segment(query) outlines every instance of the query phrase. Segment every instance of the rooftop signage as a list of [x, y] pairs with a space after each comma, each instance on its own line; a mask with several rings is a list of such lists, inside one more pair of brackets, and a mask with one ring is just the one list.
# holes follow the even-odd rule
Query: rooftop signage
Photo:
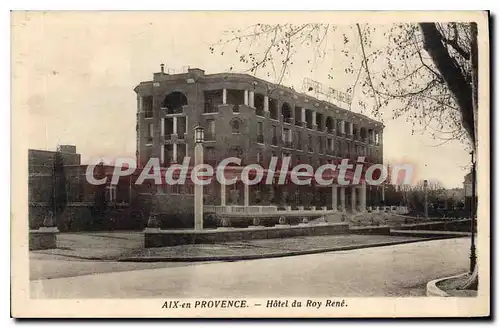
[[351, 95], [333, 88], [325, 86], [321, 83], [306, 77], [303, 80], [302, 88], [302, 92], [307, 93], [313, 93], [316, 98], [328, 101], [329, 102], [335, 103], [340, 106], [339, 103], [341, 103], [350, 106], [352, 99]]

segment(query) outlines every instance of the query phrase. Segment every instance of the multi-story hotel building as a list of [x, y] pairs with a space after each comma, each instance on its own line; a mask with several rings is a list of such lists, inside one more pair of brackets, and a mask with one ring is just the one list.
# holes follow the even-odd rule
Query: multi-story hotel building
[[[240, 157], [243, 164], [261, 163], [265, 168], [271, 156], [291, 156], [291, 164], [308, 163], [314, 167], [348, 158], [354, 161], [362, 155], [367, 163], [383, 163], [383, 124], [358, 113], [343, 109], [333, 104], [283, 86], [274, 84], [246, 74], [225, 73], [207, 74], [201, 69], [190, 69], [184, 74], [166, 74], [162, 64], [160, 73], [153, 73], [153, 80], [142, 82], [134, 89], [137, 94], [137, 162], [144, 165], [151, 157], [159, 158], [162, 164], [167, 166], [171, 163], [181, 163], [185, 156], [193, 156], [194, 146], [193, 127], [198, 124], [205, 128], [204, 158], [207, 163], [214, 164], [226, 157]], [[340, 206], [355, 209], [356, 190], [346, 193], [346, 187], [332, 188], [312, 188], [306, 194], [312, 195], [309, 200], [291, 186], [280, 198], [285, 203], [334, 207]], [[229, 202], [245, 205], [256, 203], [279, 203], [274, 191], [270, 197], [262, 196], [263, 189], [257, 186], [249, 195], [236, 192]], [[380, 201], [380, 191], [369, 187], [363, 205], [377, 205]], [[214, 204], [227, 204], [225, 189], [219, 198], [205, 201]], [[335, 206], [337, 195], [341, 201]], [[209, 194], [219, 196], [217, 192]]]

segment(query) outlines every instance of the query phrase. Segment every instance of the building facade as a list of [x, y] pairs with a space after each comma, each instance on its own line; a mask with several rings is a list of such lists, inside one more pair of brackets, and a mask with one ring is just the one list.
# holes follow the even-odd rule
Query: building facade
[[[76, 151], [76, 146], [70, 145], [60, 145], [56, 151], [28, 149], [28, 168], [29, 172], [28, 181], [29, 229], [38, 229], [47, 215], [53, 210], [50, 206], [54, 188], [54, 164], [56, 155], [61, 157], [65, 184], [65, 194], [66, 204], [63, 212], [58, 218], [57, 225], [61, 231], [71, 231], [88, 230], [108, 228], [113, 229], [122, 229], [141, 228], [144, 224], [139, 216], [130, 209], [131, 200], [136, 199], [138, 190], [132, 188], [134, 176], [122, 177], [116, 185], [111, 184], [111, 177], [115, 167], [103, 165], [99, 174], [99, 168], [94, 169], [94, 176], [102, 175], [108, 177], [105, 185], [97, 187], [89, 183], [86, 176], [87, 164], [81, 164], [81, 156]], [[96, 194], [102, 191], [107, 208], [103, 222], [97, 222], [93, 210], [96, 200]]]
[[[154, 73], [151, 81], [142, 82], [134, 89], [137, 95], [137, 162], [142, 166], [151, 158], [159, 158], [162, 165], [166, 167], [174, 163], [182, 163], [184, 156], [193, 156], [194, 146], [193, 127], [198, 124], [205, 128], [204, 161], [215, 166], [222, 158], [237, 157], [242, 160], [242, 165], [258, 163], [265, 167], [272, 156], [291, 156], [291, 165], [306, 163], [316, 167], [328, 163], [335, 163], [345, 158], [355, 161], [360, 155], [369, 164], [381, 164], [383, 160], [383, 124], [360, 114], [343, 109], [333, 104], [283, 86], [274, 84], [249, 75], [229, 73], [207, 74], [201, 69], [189, 69], [187, 73], [173, 75], [165, 73], [162, 66], [160, 73]], [[223, 192], [218, 185], [214, 187], [205, 203], [225, 205], [229, 202], [242, 205], [258, 203], [314, 204], [336, 208], [338, 206], [348, 207], [347, 203], [355, 203], [349, 207], [355, 209], [357, 192], [360, 201], [362, 192], [353, 187], [353, 191], [343, 190], [350, 187], [305, 189], [311, 200], [301, 199], [305, 187], [300, 191], [291, 185], [279, 192], [259, 186], [249, 193], [241, 186], [236, 185]], [[368, 187], [368, 205], [378, 205], [381, 199], [380, 191]], [[210, 200], [210, 195], [218, 196]], [[334, 203], [337, 197], [341, 202]]]

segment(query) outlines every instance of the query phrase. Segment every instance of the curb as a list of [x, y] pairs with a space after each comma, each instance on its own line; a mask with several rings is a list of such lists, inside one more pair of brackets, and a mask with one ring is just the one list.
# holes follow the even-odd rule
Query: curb
[[317, 249], [309, 250], [262, 254], [235, 255], [221, 256], [205, 256], [183, 257], [125, 257], [116, 260], [120, 262], [197, 262], [220, 261], [231, 261], [252, 260], [270, 258], [275, 258], [292, 256], [316, 254], [321, 253], [328, 252], [343, 251], [377, 247], [391, 246], [396, 245], [405, 244], [435, 240], [457, 238], [454, 236], [440, 236], [442, 237], [429, 238], [403, 241], [381, 242], [383, 243], [366, 244]]
[[436, 279], [428, 282], [426, 286], [426, 295], [429, 297], [451, 297], [451, 295], [442, 290], [438, 287], [437, 288], [437, 283], [446, 280], [460, 277], [468, 274], [468, 272], [460, 274], [443, 278]]

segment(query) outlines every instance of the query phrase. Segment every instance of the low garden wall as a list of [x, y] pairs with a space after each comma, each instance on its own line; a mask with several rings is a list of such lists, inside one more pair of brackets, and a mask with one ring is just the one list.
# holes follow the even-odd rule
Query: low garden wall
[[445, 231], [450, 231], [467, 232], [471, 231], [471, 219], [461, 219], [459, 220], [448, 220], [444, 221], [420, 223], [410, 224], [402, 224], [395, 229], [400, 230], [422, 230]]
[[[116, 230], [124, 230], [143, 229], [147, 220], [139, 217], [132, 217], [129, 204], [119, 204], [107, 207], [105, 217], [99, 218], [93, 214], [93, 203], [79, 202], [81, 203], [69, 203], [58, 217], [56, 223], [59, 230], [63, 232], [70, 231]], [[29, 228], [35, 230], [41, 227], [44, 220], [49, 214], [49, 205], [46, 203], [29, 203]]]
[[53, 231], [49, 231], [29, 230], [29, 250], [38, 250], [53, 249], [57, 248], [57, 233], [59, 232]]
[[200, 231], [188, 230], [166, 230], [148, 231], [144, 233], [145, 239], [145, 248], [170, 246], [190, 244], [211, 244], [232, 241], [259, 239], [287, 238], [298, 236], [313, 236], [343, 234], [349, 233], [349, 228], [348, 224], [341, 223], [339, 224], [330, 224], [302, 225], [281, 227], [229, 228], [209, 229]]
[[471, 236], [470, 232], [450, 231], [428, 230], [405, 230], [391, 229], [389, 233], [393, 236], [419, 237], [420, 238], [447, 238], [466, 237]]
[[348, 231], [353, 234], [362, 234], [383, 235], [389, 235], [391, 234], [390, 227], [388, 226], [371, 226], [355, 227], [351, 226]]

